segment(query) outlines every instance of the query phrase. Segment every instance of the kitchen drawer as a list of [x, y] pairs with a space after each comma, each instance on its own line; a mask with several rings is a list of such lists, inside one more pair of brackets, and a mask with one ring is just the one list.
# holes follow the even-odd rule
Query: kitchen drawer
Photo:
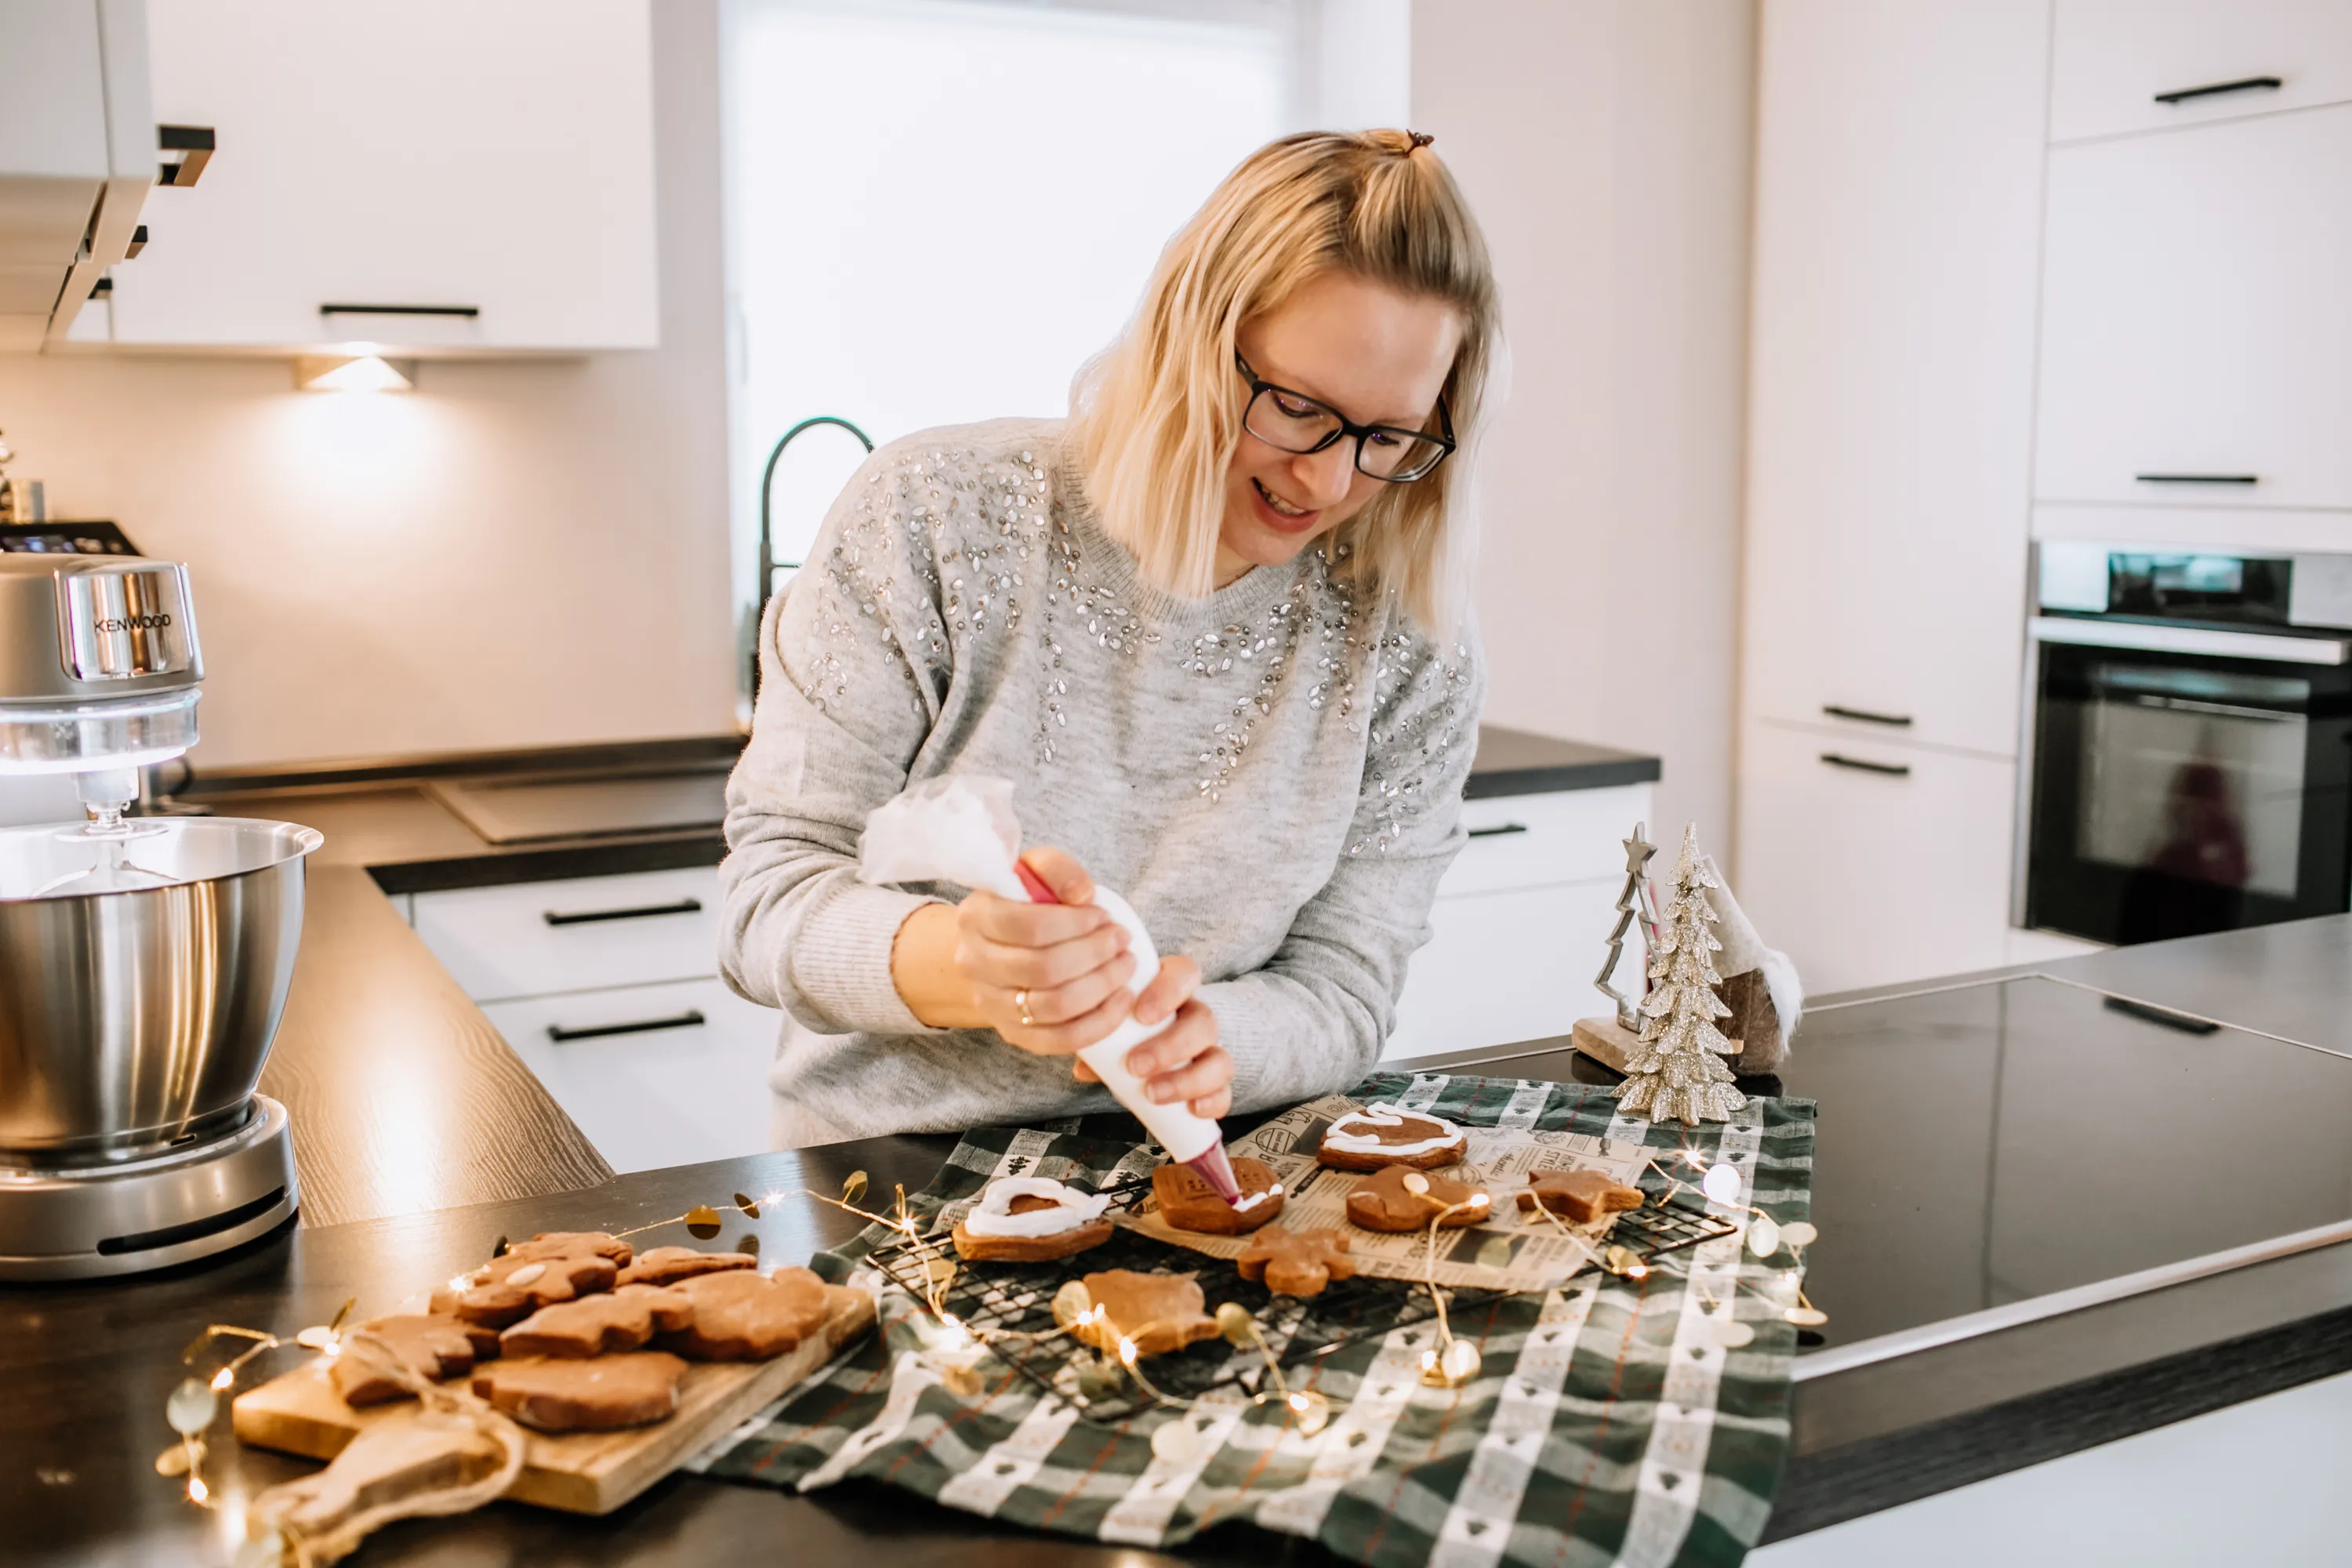
[[1652, 803], [1651, 785], [1638, 784], [1588, 790], [1483, 798], [1465, 802], [1462, 820], [1472, 837], [1441, 880], [1437, 896], [1441, 900], [1519, 888], [1544, 887], [1622, 872], [1624, 854], [1622, 844], [1636, 822], [1647, 821]]
[[413, 922], [419, 935], [470, 996], [482, 1001], [716, 975], [722, 901], [717, 870], [715, 866], [415, 894]]
[[1753, 721], [1744, 729], [1738, 785], [1739, 851], [1732, 885], [1765, 943], [1788, 952], [1811, 994], [1916, 980], [2000, 965], [2009, 953], [2008, 908], [2016, 773], [2014, 763]]
[[717, 978], [688, 983], [635, 986], [489, 1004], [482, 1011], [614, 1171], [624, 1173], [763, 1152], [769, 1148], [770, 1095], [767, 1079], [780, 1025], [780, 1014], [738, 998]]
[[1433, 910], [1433, 939], [1412, 956], [1394, 1028], [1382, 1053], [1385, 1060], [1446, 1053], [1568, 1034], [1578, 1017], [1600, 1015], [1610, 1005], [1591, 984], [1603, 957], [1622, 878], [1621, 850], [1616, 877], [1571, 885], [1485, 893], [1445, 900]]
[[2035, 489], [2042, 501], [2343, 510], [2352, 501], [2352, 104], [2242, 121], [2173, 134], [2062, 147], [2050, 153]]
[[[2053, 26], [2051, 139], [2056, 142], [2171, 128], [2352, 100], [2352, 6], [2342, 0], [2058, 0]], [[2185, 90], [2252, 82], [2276, 78], [2277, 88], [2241, 87], [2160, 102]]]

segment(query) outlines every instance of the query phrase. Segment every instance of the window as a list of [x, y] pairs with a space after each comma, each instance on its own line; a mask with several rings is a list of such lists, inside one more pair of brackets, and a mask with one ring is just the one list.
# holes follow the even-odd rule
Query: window
[[[740, 601], [752, 602], [761, 475], [775, 440], [800, 419], [824, 413], [853, 420], [878, 443], [931, 426], [1008, 416], [1060, 416], [1079, 366], [1114, 337], [1132, 310], [1160, 247], [1235, 162], [1268, 139], [1304, 123], [1402, 123], [1406, 0], [1140, 0], [1017, 4], [974, 0], [735, 0], [726, 55], [731, 445]], [[779, 467], [772, 494], [777, 560], [797, 562], [862, 451], [848, 434], [824, 426], [803, 436]]]

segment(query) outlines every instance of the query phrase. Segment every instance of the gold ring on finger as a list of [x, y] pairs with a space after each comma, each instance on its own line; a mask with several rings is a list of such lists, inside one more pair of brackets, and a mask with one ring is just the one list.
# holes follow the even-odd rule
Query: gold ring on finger
[[1027, 988], [1016, 989], [1013, 999], [1019, 1015], [1019, 1021], [1023, 1026], [1034, 1026], [1035, 1020], [1030, 1016], [1028, 1000], [1029, 994]]

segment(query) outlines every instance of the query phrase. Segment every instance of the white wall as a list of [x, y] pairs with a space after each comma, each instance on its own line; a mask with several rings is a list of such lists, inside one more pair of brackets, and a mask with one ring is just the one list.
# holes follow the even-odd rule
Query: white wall
[[1752, 0], [1413, 0], [1412, 83], [1414, 128], [1430, 132], [1475, 207], [1495, 253], [1513, 361], [1512, 385], [1489, 447], [1478, 602], [1491, 668], [1490, 721], [1661, 754], [1657, 829], [1693, 819], [1719, 857], [1729, 851], [1755, 24]]
[[735, 725], [729, 603], [716, 0], [664, 0], [653, 8], [663, 348], [555, 362], [426, 363], [415, 395], [296, 394], [287, 360], [0, 355], [0, 424], [60, 516], [115, 518], [150, 553], [191, 563], [207, 667], [199, 766], [431, 750], [516, 746], [712, 732]]

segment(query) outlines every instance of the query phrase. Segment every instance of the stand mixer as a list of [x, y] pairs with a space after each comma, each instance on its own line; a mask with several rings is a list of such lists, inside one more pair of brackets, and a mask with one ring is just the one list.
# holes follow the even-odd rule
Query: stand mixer
[[299, 1200], [285, 1109], [254, 1091], [285, 1002], [301, 925], [303, 858], [323, 841], [313, 828], [233, 817], [130, 817], [142, 768], [178, 756], [194, 743], [202, 662], [184, 567], [141, 559], [0, 553], [0, 774], [73, 774], [87, 821], [0, 830], [0, 1281], [127, 1274], [191, 1260], [264, 1235], [293, 1215]]

